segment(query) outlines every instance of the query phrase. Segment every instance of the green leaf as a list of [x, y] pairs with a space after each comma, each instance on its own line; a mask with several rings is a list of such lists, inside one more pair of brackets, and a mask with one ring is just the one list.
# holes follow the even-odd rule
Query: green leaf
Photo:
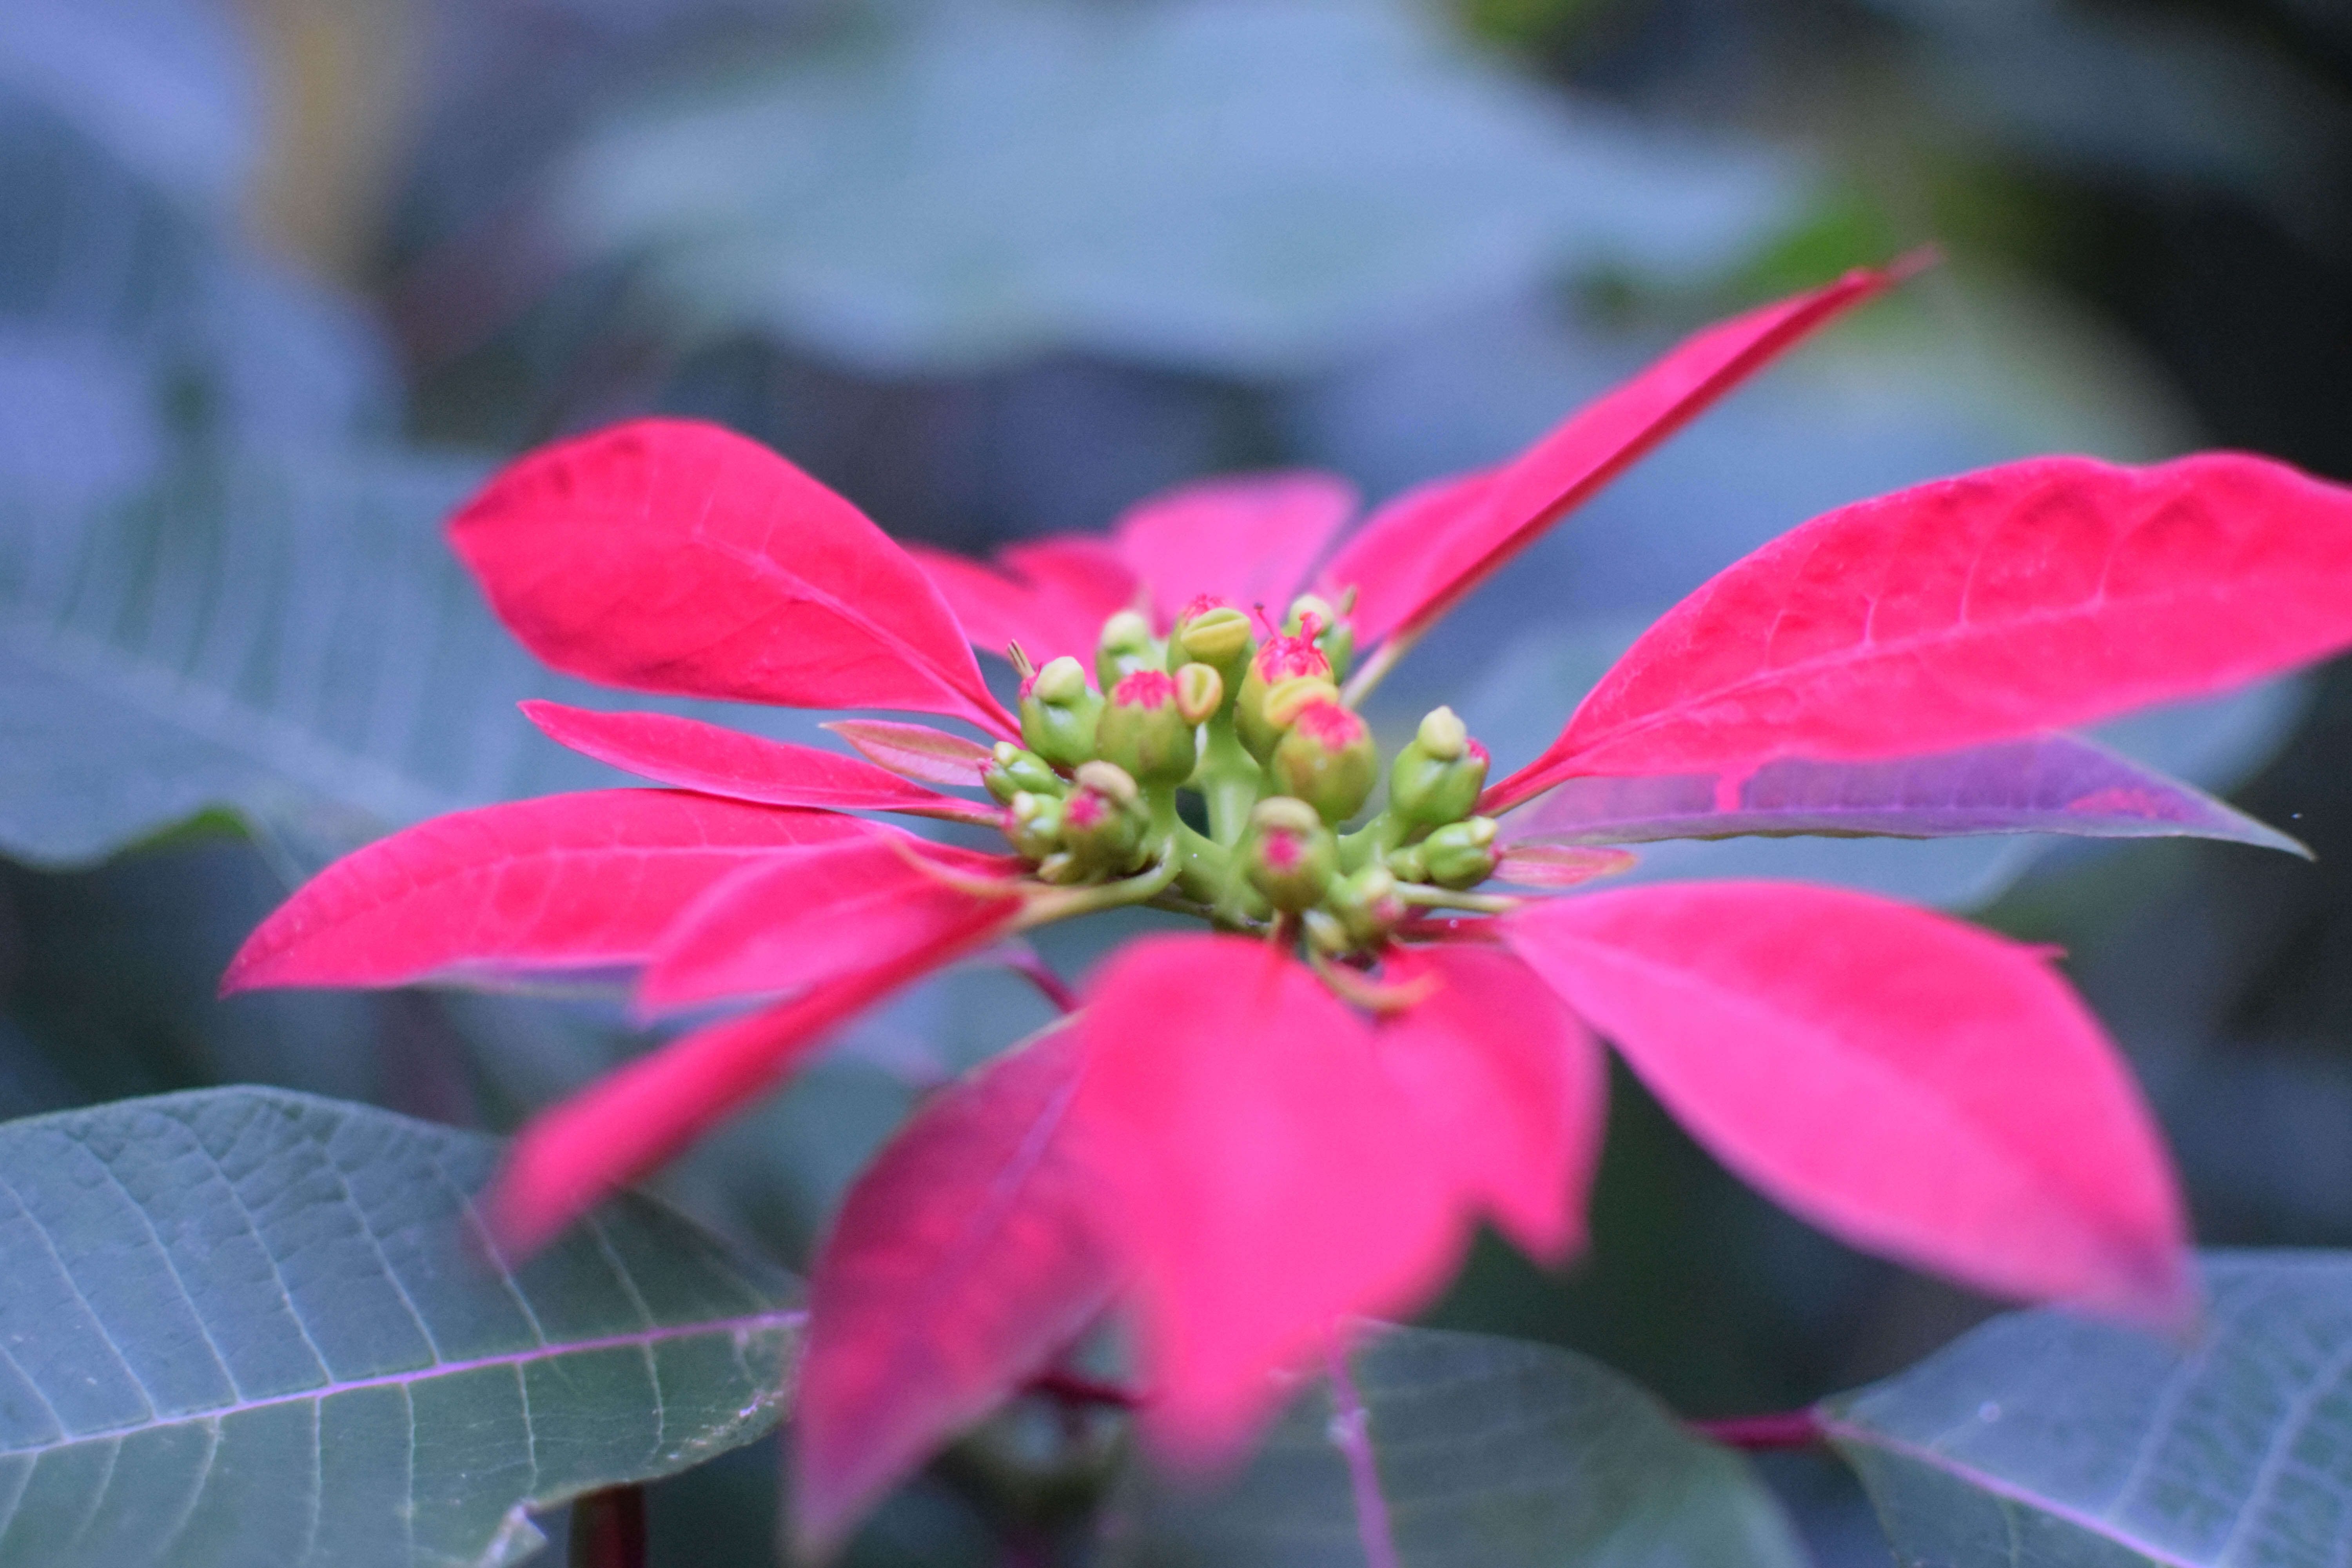
[[1801, 185], [1780, 159], [1750, 149], [1655, 132], [1542, 89], [1446, 36], [1438, 19], [1402, 0], [1209, 0], [1108, 7], [1060, 0], [919, 2], [865, 15], [825, 46], [714, 84], [709, 78], [607, 124], [589, 139], [551, 199], [561, 228], [585, 259], [636, 265], [665, 324], [689, 338], [766, 332], [884, 374], [970, 370], [1045, 351], [1073, 348], [1244, 374], [1288, 374], [1320, 367], [1433, 311], [1581, 269], [1624, 267], [1690, 276], [1737, 259], [1783, 224]]
[[1940, 1568], [2133, 1568], [2150, 1563], [2170, 1568], [2322, 1568], [2352, 1554], [2352, 1253], [2217, 1252], [2204, 1255], [2210, 1313], [2193, 1345], [2183, 1350], [2132, 1331], [2049, 1309], [2006, 1314], [1899, 1375], [1821, 1406], [1831, 1437], [1861, 1475], [1905, 1563]]
[[180, 1564], [495, 1564], [519, 1561], [541, 1542], [529, 1514], [599, 1487], [670, 1474], [773, 1426], [802, 1315], [790, 1280], [734, 1258], [669, 1210], [635, 1197], [610, 1205], [580, 1234], [510, 1274], [487, 1261], [470, 1200], [499, 1156], [496, 1141], [352, 1105], [281, 1091], [235, 1088], [129, 1101], [0, 1125], [0, 1562], [58, 1568]]
[[[1482, 1335], [1411, 1329], [1381, 1333], [1350, 1357], [1399, 1561], [1412, 1568], [1531, 1568], [1539, 1565], [1740, 1564], [1742, 1568], [1796, 1568], [1806, 1561], [1785, 1518], [1741, 1457], [1689, 1435], [1653, 1396], [1601, 1364], [1563, 1350]], [[1319, 1382], [1297, 1400], [1241, 1476], [1206, 1498], [1160, 1481], [1136, 1482], [1118, 1511], [1111, 1561], [1120, 1568], [1358, 1568], [1363, 1563], [1349, 1472], [1337, 1442], [1330, 1385]]]

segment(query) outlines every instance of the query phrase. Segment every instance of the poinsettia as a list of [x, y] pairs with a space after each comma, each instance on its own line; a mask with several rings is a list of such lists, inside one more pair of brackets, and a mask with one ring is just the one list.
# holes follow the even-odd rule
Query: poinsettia
[[[1637, 641], [1534, 762], [1499, 781], [1456, 715], [1439, 708], [1384, 759], [1356, 704], [1430, 624], [1592, 490], [1768, 361], [1899, 276], [1869, 270], [1704, 331], [1502, 466], [1407, 493], [1343, 538], [1351, 491], [1314, 473], [1213, 480], [1141, 503], [1104, 537], [1047, 538], [982, 563], [896, 546], [855, 509], [767, 449], [706, 424], [645, 420], [549, 447], [499, 474], [454, 521], [453, 541], [513, 633], [559, 670], [636, 689], [811, 707], [897, 710], [965, 723], [984, 741], [914, 721], [835, 723], [857, 756], [775, 742], [674, 716], [526, 705], [550, 737], [662, 784], [499, 805], [411, 827], [332, 865], [253, 934], [226, 985], [406, 984], [520, 970], [632, 968], [646, 1016], [753, 1001], [625, 1066], [525, 1129], [489, 1201], [500, 1241], [527, 1249], [786, 1077], [841, 1023], [891, 991], [1043, 923], [1147, 904], [1210, 928], [1139, 939], [1100, 966], [1064, 1022], [927, 1103], [854, 1187], [816, 1266], [795, 1438], [800, 1528], [821, 1543], [933, 1446], [1060, 1361], [1112, 1310], [1135, 1324], [1145, 1433], [1180, 1463], [1228, 1456], [1359, 1316], [1406, 1312], [1439, 1289], [1481, 1221], [1547, 1261], [1574, 1253], [1601, 1130], [1604, 1038], [1707, 1147], [1767, 1194], [1845, 1240], [1985, 1289], [2176, 1323], [2189, 1308], [2181, 1202], [2159, 1136], [2116, 1052], [2042, 952], [1899, 903], [1832, 888], [1730, 881], [1563, 891], [1629, 863], [1622, 843], [1745, 832], [2191, 834], [2289, 844], [2198, 792], [2058, 731], [2140, 704], [2207, 693], [2352, 647], [2352, 495], [2256, 457], [2215, 454], [2138, 469], [2066, 457], [2016, 463], [1861, 502], [1813, 520], [1719, 574]], [[936, 818], [995, 834], [992, 850], [919, 836], [872, 814]], [[1015, 663], [1013, 708], [983, 679], [974, 647]]]

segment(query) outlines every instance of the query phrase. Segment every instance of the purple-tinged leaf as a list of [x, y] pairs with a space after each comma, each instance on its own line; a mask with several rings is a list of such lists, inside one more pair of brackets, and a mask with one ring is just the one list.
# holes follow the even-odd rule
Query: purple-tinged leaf
[[1782, 758], [1748, 773], [1570, 778], [1509, 819], [1506, 871], [1538, 845], [1604, 845], [1685, 838], [1805, 835], [1928, 837], [2011, 833], [2042, 833], [2100, 837], [2198, 837], [2262, 846], [2308, 857], [2304, 845], [2198, 789], [2076, 736], [2048, 735], [1925, 756], [1865, 763], [1830, 763]]

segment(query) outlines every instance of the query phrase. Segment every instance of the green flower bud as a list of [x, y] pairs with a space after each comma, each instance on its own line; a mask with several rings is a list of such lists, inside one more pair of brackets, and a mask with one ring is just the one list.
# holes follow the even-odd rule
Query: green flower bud
[[1059, 850], [1065, 805], [1060, 796], [1024, 792], [1016, 793], [1010, 801], [1004, 834], [1017, 854], [1033, 862], [1039, 862]]
[[1219, 671], [1208, 664], [1189, 661], [1175, 671], [1177, 708], [1188, 721], [1196, 724], [1206, 721], [1223, 706], [1226, 687]]
[[1276, 909], [1294, 913], [1320, 904], [1337, 867], [1337, 843], [1312, 806], [1291, 797], [1275, 796], [1259, 802], [1252, 810], [1249, 830], [1242, 845], [1241, 864], [1249, 882]]
[[[1266, 760], [1291, 719], [1314, 696], [1336, 697], [1330, 664], [1320, 649], [1303, 638], [1276, 637], [1259, 647], [1248, 662], [1236, 700], [1234, 712], [1235, 731], [1244, 747], [1262, 763]], [[1327, 695], [1307, 685], [1297, 687], [1285, 698], [1286, 709], [1280, 722], [1275, 722], [1266, 710], [1267, 699], [1277, 687], [1301, 679], [1331, 688]]]
[[1474, 887], [1492, 874], [1497, 859], [1493, 847], [1497, 827], [1493, 818], [1475, 816], [1437, 828], [1419, 847], [1427, 868], [1427, 880], [1442, 887], [1458, 889]]
[[1063, 805], [1061, 840], [1071, 858], [1085, 874], [1120, 874], [1138, 868], [1142, 861], [1150, 826], [1149, 811], [1134, 778], [1112, 763], [1095, 761], [1080, 765], [1076, 788]]
[[[1352, 816], [1368, 799], [1379, 777], [1379, 754], [1369, 729], [1357, 715], [1328, 698], [1301, 706], [1274, 749], [1267, 765], [1275, 788], [1312, 805], [1326, 823], [1336, 826]], [[1271, 693], [1265, 705], [1271, 716], [1297, 681], [1291, 681]]]
[[1189, 779], [1196, 764], [1197, 752], [1194, 726], [1180, 709], [1178, 680], [1159, 670], [1140, 670], [1120, 679], [1101, 709], [1095, 737], [1097, 753], [1106, 761], [1116, 764], [1146, 787], [1171, 787]]
[[1318, 908], [1306, 910], [1301, 917], [1305, 934], [1310, 945], [1318, 952], [1328, 957], [1342, 957], [1355, 949], [1356, 942], [1339, 918], [1326, 910]]
[[1043, 759], [1007, 742], [999, 742], [993, 749], [993, 758], [982, 772], [982, 783], [988, 793], [1001, 804], [1009, 805], [1015, 795], [1024, 792], [1059, 795], [1065, 788], [1064, 781]]
[[1425, 883], [1430, 879], [1426, 859], [1422, 846], [1412, 845], [1389, 850], [1383, 858], [1382, 865], [1402, 883]]
[[1095, 755], [1095, 728], [1102, 700], [1087, 684], [1085, 670], [1075, 658], [1064, 655], [1054, 659], [1023, 682], [1018, 701], [1023, 734], [1029, 750], [1056, 767], [1073, 767]]
[[1108, 693], [1127, 675], [1158, 665], [1160, 654], [1148, 620], [1136, 611], [1125, 610], [1113, 615], [1104, 623], [1096, 657], [1096, 671], [1099, 689]]
[[1237, 673], [1255, 642], [1246, 614], [1204, 595], [1185, 606], [1177, 618], [1169, 644], [1171, 667], [1188, 659], [1206, 663], [1228, 677]]
[[1373, 947], [1385, 941], [1409, 911], [1396, 895], [1397, 877], [1383, 866], [1370, 866], [1335, 883], [1327, 894], [1326, 907], [1344, 929], [1351, 947]]
[[1488, 773], [1489, 760], [1485, 748], [1467, 737], [1460, 720], [1450, 709], [1439, 707], [1423, 719], [1414, 740], [1401, 750], [1391, 767], [1388, 811], [1397, 819], [1419, 827], [1433, 827], [1461, 820], [1474, 809]]

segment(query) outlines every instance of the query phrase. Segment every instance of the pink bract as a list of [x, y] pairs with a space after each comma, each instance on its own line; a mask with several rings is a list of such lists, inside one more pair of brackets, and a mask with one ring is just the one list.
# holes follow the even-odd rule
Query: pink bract
[[[1179, 1463], [1222, 1463], [1361, 1314], [1412, 1310], [1442, 1285], [1481, 1221], [1549, 1262], [1575, 1251], [1601, 1130], [1604, 1037], [1704, 1144], [1764, 1192], [1843, 1239], [1985, 1289], [2177, 1324], [2190, 1310], [2180, 1197], [2158, 1133], [2112, 1045], [2041, 952], [1883, 899], [1795, 884], [1698, 883], [1524, 898], [1466, 890], [1484, 876], [1559, 892], [1629, 862], [1622, 849], [1517, 841], [1462, 813], [1333, 838], [1304, 805], [1265, 826], [1272, 914], [1230, 868], [1226, 902], [1188, 890], [1172, 801], [1093, 761], [1065, 841], [1053, 779], [983, 681], [971, 649], [1092, 660], [1106, 619], [1133, 610], [1157, 632], [1215, 602], [1279, 616], [1308, 588], [1320, 603], [1255, 649], [1256, 677], [1328, 676], [1339, 631], [1354, 638], [1354, 699], [1436, 618], [1602, 483], [1805, 335], [1900, 280], [1901, 267], [1848, 278], [1703, 331], [1500, 467], [1415, 489], [1339, 540], [1354, 493], [1317, 473], [1215, 479], [1139, 504], [1105, 537], [1037, 540], [984, 564], [899, 546], [782, 458], [711, 426], [649, 419], [557, 444], [509, 467], [457, 517], [452, 538], [510, 629], [554, 668], [635, 689], [924, 714], [968, 722], [1000, 747], [895, 721], [839, 726], [867, 760], [761, 741], [679, 718], [530, 707], [554, 739], [672, 786], [500, 805], [415, 826], [329, 867], [252, 935], [225, 985], [386, 985], [546, 967], [635, 966], [643, 1010], [757, 1001], [632, 1063], [523, 1131], [488, 1206], [505, 1246], [530, 1247], [788, 1075], [837, 1025], [890, 992], [1030, 926], [1151, 897], [1225, 928], [1131, 942], [1094, 974], [1073, 1017], [944, 1093], [911, 1121], [854, 1191], [819, 1260], [793, 1464], [804, 1540], [823, 1547], [929, 1449], [1063, 1356], [1113, 1306], [1139, 1328], [1144, 1432]], [[1727, 814], [1757, 770], [1794, 758], [1823, 767], [1990, 746], [2270, 674], [2352, 647], [2352, 494], [2252, 456], [2210, 455], [2137, 470], [2064, 457], [2011, 464], [1862, 502], [1812, 521], [1722, 573], [1641, 639], [1528, 769], [1485, 787], [1480, 810], [1506, 811], [1573, 778], [1704, 774]], [[1441, 709], [1414, 742], [1428, 798], [1478, 798], [1486, 755]], [[1015, 856], [949, 849], [856, 811], [1003, 825]], [[1202, 769], [1254, 767], [1214, 719], [1201, 732]], [[1337, 857], [1326, 904], [1282, 902], [1321, 857]], [[1160, 709], [1175, 685], [1127, 665], [1122, 697]], [[1347, 708], [1307, 704], [1307, 722], [1354, 731]], [[1233, 847], [1253, 829], [1208, 790]]]

